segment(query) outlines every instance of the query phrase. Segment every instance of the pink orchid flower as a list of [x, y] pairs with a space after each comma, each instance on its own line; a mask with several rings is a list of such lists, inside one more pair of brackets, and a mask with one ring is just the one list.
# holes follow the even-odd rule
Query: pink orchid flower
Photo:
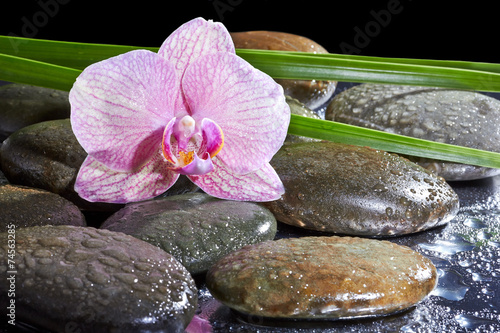
[[221, 24], [198, 18], [184, 24], [167, 38], [157, 53], [144, 50], [135, 50], [94, 64], [86, 68], [77, 79], [70, 93], [72, 128], [79, 142], [88, 154], [77, 176], [75, 189], [81, 197], [89, 201], [123, 203], [148, 199], [163, 193], [172, 186], [181, 174], [186, 175], [205, 192], [216, 197], [235, 200], [262, 201], [277, 200], [284, 192], [284, 187], [269, 161], [284, 142], [290, 119], [290, 111], [284, 97], [282, 88], [268, 75], [256, 69], [235, 54], [234, 44], [226, 28]]

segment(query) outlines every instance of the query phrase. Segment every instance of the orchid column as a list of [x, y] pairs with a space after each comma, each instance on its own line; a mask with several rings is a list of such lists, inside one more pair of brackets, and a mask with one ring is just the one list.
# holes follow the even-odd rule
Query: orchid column
[[75, 186], [76, 191], [86, 200], [121, 203], [149, 199], [162, 193], [172, 186], [181, 174], [186, 175], [205, 192], [216, 197], [235, 200], [264, 201], [277, 200], [284, 192], [283, 184], [269, 162], [272, 157], [283, 144], [290, 120], [290, 111], [284, 97], [282, 88], [268, 75], [256, 69], [235, 54], [234, 45], [228, 32], [222, 24], [197, 18], [181, 26], [166, 39], [157, 54], [146, 50], [136, 50], [88, 66], [78, 78], [70, 92], [71, 120], [74, 133], [88, 155], [79, 172]]

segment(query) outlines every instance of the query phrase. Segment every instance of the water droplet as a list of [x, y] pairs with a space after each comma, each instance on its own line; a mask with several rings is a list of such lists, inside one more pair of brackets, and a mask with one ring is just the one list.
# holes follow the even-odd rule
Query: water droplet
[[476, 317], [476, 316], [464, 314], [460, 314], [460, 315], [455, 316], [455, 320], [458, 322], [461, 327], [474, 330], [478, 328], [483, 325], [490, 325], [494, 323], [494, 322], [488, 319], [480, 318]]
[[389, 217], [391, 217], [393, 214], [393, 209], [391, 207], [387, 207], [385, 211], [386, 211], [386, 215]]
[[376, 185], [372, 188], [374, 192], [385, 192], [389, 190], [388, 187], [383, 184], [378, 184]]
[[451, 269], [442, 269], [438, 268], [438, 285], [430, 295], [438, 296], [452, 301], [457, 301], [462, 300], [469, 289], [469, 286], [463, 282], [463, 276], [455, 270]]
[[299, 193], [298, 192], [297, 197], [299, 200], [304, 200], [305, 196], [303, 193]]

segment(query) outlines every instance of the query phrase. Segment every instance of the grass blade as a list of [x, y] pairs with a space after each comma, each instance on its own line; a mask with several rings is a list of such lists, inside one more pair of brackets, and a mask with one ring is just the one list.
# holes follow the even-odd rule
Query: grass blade
[[330, 121], [308, 118], [296, 115], [292, 115], [291, 121], [288, 132], [289, 134], [300, 135], [325, 140], [374, 148], [391, 152], [452, 162], [468, 164], [494, 168], [500, 168], [500, 153], [486, 151], [420, 139], [399, 135], [381, 131]]
[[56, 89], [68, 91], [70, 90], [77, 77], [82, 71], [79, 70], [60, 66], [32, 60], [17, 57], [3, 54], [0, 54], [0, 79], [11, 82], [22, 83]]
[[[451, 61], [387, 58], [350, 55], [328, 54], [315, 54], [295, 52], [238, 49], [236, 53], [256, 67], [276, 78], [331, 80], [350, 82], [363, 82], [430, 86], [496, 92], [500, 92], [500, 64]], [[30, 39], [18, 37], [0, 36], [0, 53], [7, 54], [73, 68], [82, 69], [93, 63], [122, 53], [141, 48], [157, 51], [157, 47], [143, 47], [66, 42]]]

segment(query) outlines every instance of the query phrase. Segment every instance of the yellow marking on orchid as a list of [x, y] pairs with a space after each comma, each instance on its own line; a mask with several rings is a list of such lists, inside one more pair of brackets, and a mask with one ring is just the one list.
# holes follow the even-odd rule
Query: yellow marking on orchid
[[183, 151], [179, 151], [179, 156], [181, 160], [184, 165], [187, 165], [193, 161], [194, 157], [194, 151], [191, 151], [186, 153]]

